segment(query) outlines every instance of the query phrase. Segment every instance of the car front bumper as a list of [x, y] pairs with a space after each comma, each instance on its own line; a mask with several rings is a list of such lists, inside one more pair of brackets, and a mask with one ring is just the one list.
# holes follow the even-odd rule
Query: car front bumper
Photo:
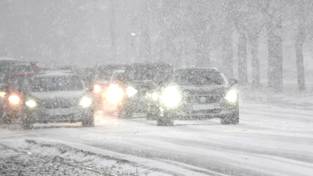
[[143, 97], [137, 96], [135, 97], [129, 98], [123, 106], [123, 109], [128, 111], [132, 113], [146, 113], [148, 108], [148, 103], [146, 99]]
[[31, 110], [26, 111], [26, 116], [31, 122], [35, 123], [35, 122], [39, 123], [56, 122], [77, 122], [90, 118], [90, 116], [93, 116], [93, 110], [91, 109], [85, 109], [78, 107], [73, 107], [71, 108], [46, 109], [41, 109], [35, 110], [29, 111]]
[[232, 105], [221, 103], [215, 103], [213, 104], [186, 104], [176, 109], [169, 110], [164, 108], [160, 108], [159, 115], [161, 117], [171, 117], [177, 119], [185, 119], [183, 120], [192, 119], [203, 119], [218, 118], [222, 118], [228, 115], [234, 114], [239, 112], [239, 106], [238, 104]]

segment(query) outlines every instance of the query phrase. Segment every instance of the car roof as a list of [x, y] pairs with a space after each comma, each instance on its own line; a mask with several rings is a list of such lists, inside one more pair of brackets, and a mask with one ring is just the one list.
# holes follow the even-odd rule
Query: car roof
[[175, 69], [175, 73], [177, 71], [190, 71], [197, 70], [201, 70], [206, 71], [204, 70], [209, 71], [214, 71], [218, 72], [218, 69], [214, 67], [186, 67], [188, 68], [183, 68]]
[[18, 61], [20, 60], [16, 59], [8, 57], [0, 57], [0, 61]]
[[50, 77], [65, 76], [75, 76], [75, 75], [72, 71], [68, 70], [48, 70], [50, 71], [45, 71], [36, 75], [35, 77]]

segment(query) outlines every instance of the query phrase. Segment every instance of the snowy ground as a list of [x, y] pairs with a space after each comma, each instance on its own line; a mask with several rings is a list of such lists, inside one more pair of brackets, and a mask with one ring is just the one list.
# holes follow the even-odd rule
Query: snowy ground
[[39, 126], [33, 130], [25, 131], [16, 126], [0, 127], [0, 175], [131, 175], [237, 175], [252, 176], [256, 175], [263, 176], [271, 175], [288, 176], [311, 176], [313, 172], [313, 107], [307, 102], [305, 107], [300, 104], [296, 106], [289, 103], [278, 105], [259, 103], [252, 103], [256, 101], [244, 100], [241, 106], [241, 124], [234, 126], [226, 126], [220, 125], [218, 120], [196, 121], [177, 121], [174, 127], [157, 127], [153, 121], [147, 121], [143, 119], [125, 120], [119, 120], [97, 115], [97, 128], [80, 128], [68, 125], [55, 128]]

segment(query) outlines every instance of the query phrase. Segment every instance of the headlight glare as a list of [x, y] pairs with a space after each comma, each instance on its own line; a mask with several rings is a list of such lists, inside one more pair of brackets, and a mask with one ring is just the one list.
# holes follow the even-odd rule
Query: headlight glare
[[79, 104], [81, 107], [85, 108], [89, 108], [92, 104], [92, 98], [88, 96], [85, 96], [81, 98]]
[[6, 94], [6, 92], [2, 91], [0, 91], [0, 98], [4, 98]]
[[98, 94], [102, 91], [102, 87], [100, 85], [96, 84], [93, 86], [93, 93]]
[[108, 102], [112, 104], [118, 104], [122, 102], [124, 98], [125, 94], [124, 89], [117, 84], [110, 84], [105, 94], [105, 97]]
[[21, 99], [18, 95], [14, 94], [13, 94], [9, 96], [8, 99], [10, 105], [15, 106], [19, 105], [21, 103]]
[[233, 104], [237, 103], [238, 99], [238, 90], [236, 89], [230, 89], [226, 94], [224, 98], [225, 98], [226, 101], [232, 104]]
[[177, 86], [169, 86], [163, 89], [159, 98], [160, 103], [166, 107], [170, 109], [173, 109], [178, 107], [182, 101], [182, 94], [180, 90]]
[[37, 107], [37, 102], [33, 99], [28, 99], [25, 103], [25, 104], [28, 108], [32, 109], [36, 107]]
[[127, 95], [128, 97], [132, 97], [136, 95], [138, 91], [136, 91], [138, 90], [131, 86], [128, 86], [126, 92], [127, 90]]
[[161, 95], [157, 92], [151, 92], [153, 93], [148, 93], [146, 94], [146, 98], [153, 101], [158, 101], [160, 96]]

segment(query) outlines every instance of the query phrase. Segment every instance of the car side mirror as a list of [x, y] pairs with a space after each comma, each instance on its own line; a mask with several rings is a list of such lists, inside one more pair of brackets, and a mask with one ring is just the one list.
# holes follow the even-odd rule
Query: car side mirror
[[230, 81], [229, 82], [230, 86], [234, 86], [234, 85], [238, 84], [238, 80], [237, 80], [233, 78], [228, 80]]

